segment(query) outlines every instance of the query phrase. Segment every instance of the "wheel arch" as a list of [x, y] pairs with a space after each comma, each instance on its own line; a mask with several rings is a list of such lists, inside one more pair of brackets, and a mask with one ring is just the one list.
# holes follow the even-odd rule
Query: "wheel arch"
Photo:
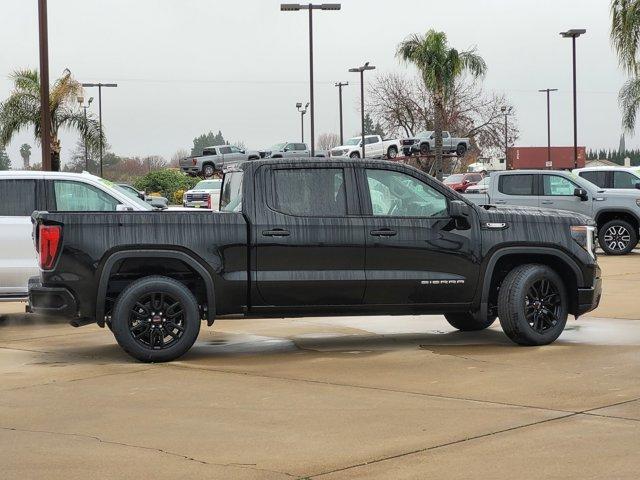
[[96, 302], [96, 321], [100, 326], [104, 326], [108, 288], [114, 268], [121, 265], [128, 260], [153, 259], [159, 261], [170, 259], [181, 263], [201, 278], [205, 287], [204, 296], [207, 306], [206, 316], [208, 326], [212, 325], [215, 318], [215, 294], [213, 277], [201, 262], [187, 253], [179, 250], [159, 249], [146, 249], [142, 250], [131, 249], [114, 252], [102, 261], [102, 266], [99, 270], [99, 279]]
[[623, 220], [628, 222], [635, 227], [637, 234], [640, 229], [640, 220], [637, 215], [633, 212], [629, 210], [625, 209], [608, 209], [603, 211], [598, 212], [595, 218], [596, 223], [599, 229], [606, 223], [612, 220]]

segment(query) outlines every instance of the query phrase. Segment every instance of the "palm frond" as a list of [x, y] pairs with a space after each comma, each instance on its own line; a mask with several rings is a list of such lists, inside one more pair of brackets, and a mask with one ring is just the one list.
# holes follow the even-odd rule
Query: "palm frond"
[[635, 77], [627, 81], [620, 90], [618, 99], [622, 112], [622, 124], [626, 131], [633, 131], [636, 121], [638, 109], [640, 109], [640, 78]]
[[640, 38], [640, 0], [613, 0], [611, 3], [611, 24], [610, 39], [618, 55], [620, 66], [632, 74], [636, 71], [638, 63], [637, 57]]
[[100, 125], [98, 119], [92, 115], [88, 115], [85, 121], [84, 114], [76, 110], [73, 110], [67, 107], [63, 107], [59, 111], [56, 117], [56, 130], [63, 128], [69, 130], [75, 130], [84, 138], [86, 134], [86, 140], [89, 147], [98, 147], [102, 133], [103, 144], [106, 143], [104, 131], [100, 132]]
[[39, 76], [37, 70], [31, 69], [22, 69], [14, 71], [9, 77], [14, 83], [14, 91], [16, 92], [27, 93], [38, 96], [40, 87], [39, 80]]

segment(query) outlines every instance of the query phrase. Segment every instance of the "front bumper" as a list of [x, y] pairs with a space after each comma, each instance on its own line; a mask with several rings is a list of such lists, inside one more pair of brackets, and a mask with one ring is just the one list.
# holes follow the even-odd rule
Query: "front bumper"
[[598, 307], [602, 293], [602, 280], [598, 275], [594, 280], [593, 286], [585, 288], [578, 288], [577, 293], [577, 310], [575, 316], [578, 316], [594, 310]]
[[30, 279], [29, 284], [29, 294], [27, 307], [27, 311], [33, 313], [43, 315], [51, 315], [72, 318], [77, 317], [78, 307], [74, 296], [69, 290], [63, 287], [47, 287], [43, 286], [38, 279]]
[[205, 201], [186, 201], [182, 203], [184, 207], [203, 208], [207, 208], [209, 202]]
[[414, 154], [420, 153], [420, 150], [419, 145], [414, 145], [407, 146], [409, 145], [403, 145], [402, 147], [402, 151], [405, 156], [410, 156]]

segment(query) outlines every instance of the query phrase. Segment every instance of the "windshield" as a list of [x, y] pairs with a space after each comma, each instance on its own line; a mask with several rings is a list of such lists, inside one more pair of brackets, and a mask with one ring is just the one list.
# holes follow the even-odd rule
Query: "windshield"
[[108, 189], [116, 190], [122, 194], [126, 195], [128, 198], [139, 206], [146, 210], [153, 210], [153, 206], [147, 202], [139, 198], [137, 194], [129, 188], [124, 188], [117, 185], [109, 181], [104, 179], [100, 179], [101, 183]]
[[205, 180], [207, 181], [202, 181], [198, 182], [194, 188], [194, 189], [198, 189], [213, 190], [220, 189], [222, 184], [222, 180]]
[[282, 143], [278, 143], [272, 146], [271, 149], [273, 151], [278, 151], [283, 149], [287, 144], [286, 142]]
[[226, 173], [225, 175], [220, 200], [220, 211], [231, 212], [242, 212], [242, 194], [243, 172], [239, 171]]
[[444, 180], [445, 185], [446, 184], [459, 183], [463, 180], [463, 175], [461, 174], [454, 174], [456, 175], [451, 175]]
[[345, 145], [359, 145], [361, 138], [357, 137], [359, 138], [352, 138], [348, 139], [345, 143]]

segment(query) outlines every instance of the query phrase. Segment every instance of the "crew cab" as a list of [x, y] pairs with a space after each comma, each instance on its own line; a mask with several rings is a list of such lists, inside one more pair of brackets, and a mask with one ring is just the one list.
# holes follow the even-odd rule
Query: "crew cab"
[[[401, 142], [403, 154], [408, 157], [415, 154], [424, 155], [429, 155], [435, 148], [435, 131], [425, 131], [418, 133], [414, 138], [403, 139]], [[449, 131], [442, 131], [443, 154], [455, 153], [459, 157], [463, 157], [470, 147], [470, 143], [469, 138], [461, 138], [453, 137]]]
[[400, 143], [398, 139], [384, 139], [379, 135], [365, 135], [364, 140], [364, 153], [362, 146], [362, 136], [347, 139], [344, 145], [335, 147], [330, 150], [330, 157], [338, 157], [361, 158], [366, 155], [369, 158], [386, 158], [391, 159], [395, 158], [400, 150]]
[[640, 226], [640, 190], [602, 189], [578, 175], [564, 171], [542, 170], [513, 170], [493, 173], [491, 183], [484, 194], [466, 195], [468, 199], [478, 204], [515, 205], [565, 210], [595, 218], [598, 230], [598, 243], [605, 253], [613, 255], [629, 254], [637, 245]]
[[256, 151], [248, 151], [233, 145], [215, 145], [203, 149], [203, 155], [187, 157], [179, 161], [180, 169], [184, 172], [191, 175], [198, 175], [207, 178], [213, 176], [216, 171], [221, 172], [226, 168], [246, 161], [260, 159], [260, 154]]
[[65, 315], [75, 327], [95, 322], [112, 330], [120, 346], [134, 358], [147, 362], [171, 361], [188, 351], [195, 341], [203, 319], [210, 326], [217, 317], [232, 314], [271, 316], [304, 315], [439, 313], [453, 326], [462, 331], [487, 329], [498, 317], [505, 333], [517, 344], [541, 345], [553, 342], [563, 330], [569, 314], [580, 315], [597, 307], [601, 291], [600, 271], [595, 257], [593, 222], [584, 215], [537, 209], [478, 207], [416, 168], [394, 162], [367, 160], [279, 159], [244, 163], [224, 175], [219, 212], [174, 212], [84, 213], [36, 212], [33, 217], [35, 239], [42, 273], [30, 285], [29, 307], [32, 312]]
[[[287, 141], [283, 142], [277, 143], [267, 149], [259, 152], [261, 158], [292, 158], [309, 157], [311, 156], [311, 152], [308, 146], [305, 142], [294, 142]], [[326, 157], [326, 152], [324, 151], [314, 151], [314, 157]]]
[[627, 167], [602, 166], [598, 167], [588, 167], [572, 170], [573, 173], [581, 177], [602, 188], [625, 189], [640, 189], [640, 167]]

